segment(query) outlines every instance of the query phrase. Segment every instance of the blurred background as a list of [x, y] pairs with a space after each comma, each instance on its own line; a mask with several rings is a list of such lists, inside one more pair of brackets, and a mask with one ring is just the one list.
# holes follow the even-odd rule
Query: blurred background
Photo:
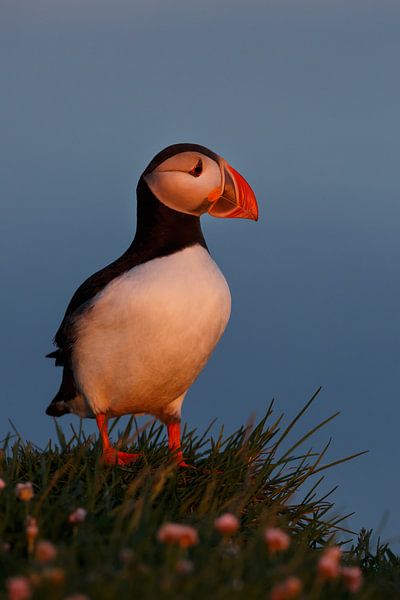
[[383, 539], [400, 535], [399, 496], [399, 264], [400, 44], [400, 6], [396, 0], [246, 0], [161, 1], [101, 0], [0, 0], [1, 125], [0, 170], [1, 223], [1, 436], [10, 430], [10, 418], [23, 436], [42, 447], [54, 432], [53, 422], [43, 412], [57, 389], [62, 372], [43, 356], [52, 349], [52, 339], [73, 291], [86, 277], [118, 256], [130, 244], [135, 228], [135, 186], [140, 173], [155, 153], [168, 144], [184, 141], [204, 144], [222, 155], [249, 180], [257, 195], [261, 216], [259, 223], [204, 219], [203, 227], [209, 247], [228, 280], [234, 300], [230, 326], [207, 367], [186, 398], [183, 415], [191, 427], [204, 428], [214, 417], [231, 432], [254, 415], [261, 417], [273, 396], [278, 410], [292, 418], [320, 384], [323, 388], [317, 403], [296, 428], [298, 435], [339, 409], [342, 414], [315, 439], [320, 448], [331, 435], [330, 461], [366, 448], [370, 453], [327, 474], [327, 489], [340, 484], [334, 496], [338, 511], [357, 513], [347, 523], [353, 528], [378, 526], [386, 510], [390, 512]]

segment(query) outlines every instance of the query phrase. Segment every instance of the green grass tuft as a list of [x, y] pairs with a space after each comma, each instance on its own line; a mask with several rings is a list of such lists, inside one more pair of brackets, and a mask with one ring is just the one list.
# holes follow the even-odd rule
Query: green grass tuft
[[[353, 532], [344, 526], [345, 517], [334, 514], [332, 494], [319, 491], [325, 471], [362, 453], [331, 462], [326, 459], [329, 443], [320, 452], [307, 447], [314, 433], [327, 425], [336, 415], [330, 417], [292, 442], [293, 430], [317, 396], [317, 392], [298, 415], [285, 426], [283, 416], [275, 417], [272, 403], [259, 423], [242, 428], [228, 436], [210, 437], [209, 430], [201, 435], [195, 430], [185, 430], [183, 440], [185, 459], [196, 468], [179, 471], [169, 456], [163, 427], [154, 422], [140, 430], [133, 418], [117, 437], [117, 446], [127, 450], [139, 448], [144, 457], [130, 467], [103, 468], [99, 463], [100, 449], [97, 439], [85, 435], [82, 426], [68, 438], [56, 422], [56, 442], [51, 441], [43, 451], [24, 441], [15, 433], [5, 440], [0, 458], [1, 476], [7, 485], [0, 493], [0, 568], [2, 597], [6, 598], [6, 580], [17, 575], [29, 577], [34, 598], [57, 600], [76, 593], [86, 594], [91, 600], [122, 598], [203, 598], [207, 593], [212, 599], [269, 598], [272, 588], [290, 576], [297, 576], [303, 584], [302, 598], [350, 598], [341, 579], [323, 583], [317, 576], [317, 563], [325, 547], [352, 538]], [[343, 563], [363, 567], [365, 580], [357, 598], [400, 598], [400, 561], [387, 545], [378, 544], [372, 549], [371, 532], [362, 531], [357, 542], [343, 553]], [[156, 531], [167, 521], [194, 526], [199, 533], [200, 543], [188, 548], [159, 543]], [[271, 556], [263, 536], [266, 527], [279, 527], [290, 534], [291, 543], [288, 550]], [[214, 520], [227, 511], [240, 518], [240, 531], [230, 538], [221, 536], [214, 528]], [[47, 564], [37, 561], [35, 545], [39, 539], [51, 540], [57, 548], [58, 556]], [[27, 503], [16, 498], [15, 484], [31, 481], [36, 495]], [[36, 519], [39, 529], [37, 540], [29, 546], [26, 534], [27, 515]], [[78, 525], [69, 524], [68, 516], [78, 507], [87, 509], [87, 518]]]

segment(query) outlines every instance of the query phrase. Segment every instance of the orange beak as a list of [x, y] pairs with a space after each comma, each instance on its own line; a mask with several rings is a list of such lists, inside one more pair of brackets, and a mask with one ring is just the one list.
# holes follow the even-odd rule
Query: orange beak
[[245, 218], [258, 221], [258, 207], [254, 192], [244, 178], [234, 169], [222, 159], [221, 162], [222, 186], [222, 190], [213, 190], [209, 195], [208, 199], [211, 205], [207, 212], [214, 217], [225, 218]]

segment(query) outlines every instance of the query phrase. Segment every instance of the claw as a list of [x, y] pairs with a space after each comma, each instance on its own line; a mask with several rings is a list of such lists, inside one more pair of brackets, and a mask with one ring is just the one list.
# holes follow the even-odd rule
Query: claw
[[134, 462], [142, 455], [138, 453], [127, 453], [115, 450], [114, 448], [110, 447], [111, 448], [104, 449], [100, 460], [101, 464], [106, 465], [112, 466], [119, 465], [128, 465]]
[[190, 464], [186, 463], [184, 459], [183, 458], [182, 452], [180, 452], [174, 457], [173, 461], [174, 460], [179, 468], [188, 469], [196, 469], [196, 467]]
[[107, 417], [103, 413], [96, 416], [97, 425], [99, 429], [103, 447], [102, 455], [100, 460], [101, 464], [113, 466], [118, 465], [127, 465], [136, 461], [141, 455], [137, 453], [127, 453], [119, 451], [112, 447], [108, 436]]
[[177, 466], [180, 468], [184, 468], [195, 469], [197, 468], [187, 463], [183, 460], [179, 462]]

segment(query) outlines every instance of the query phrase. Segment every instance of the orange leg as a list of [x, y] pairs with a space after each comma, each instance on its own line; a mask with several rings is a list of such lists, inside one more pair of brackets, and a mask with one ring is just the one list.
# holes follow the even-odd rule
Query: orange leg
[[180, 430], [180, 422], [175, 422], [167, 425], [169, 450], [174, 453], [174, 457], [179, 467], [191, 467], [183, 460], [183, 454], [181, 449]]
[[135, 454], [118, 451], [111, 446], [108, 434], [108, 420], [105, 414], [96, 415], [96, 420], [102, 442], [103, 449], [101, 459], [101, 463], [105, 465], [126, 465], [133, 462], [140, 457], [140, 454]]

